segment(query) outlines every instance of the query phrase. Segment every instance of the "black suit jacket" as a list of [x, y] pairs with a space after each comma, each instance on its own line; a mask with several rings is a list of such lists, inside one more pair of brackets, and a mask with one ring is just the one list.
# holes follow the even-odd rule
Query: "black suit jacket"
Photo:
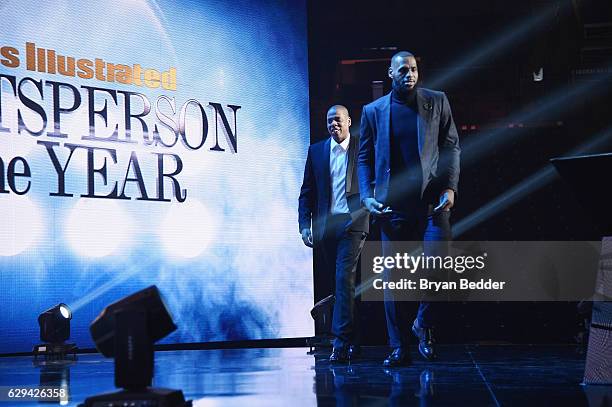
[[[309, 146], [307, 159], [304, 172], [304, 176], [299, 198], [299, 231], [312, 226], [313, 234], [313, 239], [316, 243], [322, 239], [328, 215], [330, 214], [331, 194], [330, 167], [329, 168], [331, 138]], [[357, 157], [359, 149], [359, 137], [351, 135], [348, 150], [348, 158], [346, 180], [346, 188], [347, 202], [352, 221], [349, 230], [368, 232], [369, 228], [369, 215], [361, 204], [357, 174]]]
[[[416, 93], [418, 115], [417, 119], [418, 143], [423, 182], [420, 193], [423, 198], [436, 198], [443, 189], [451, 189], [457, 192], [460, 167], [460, 151], [458, 135], [452, 116], [451, 109], [446, 95], [442, 92], [417, 87]], [[383, 203], [387, 200], [390, 176], [390, 120], [391, 92], [365, 106], [362, 113], [360, 130], [361, 134], [358, 168], [362, 199], [373, 197]]]

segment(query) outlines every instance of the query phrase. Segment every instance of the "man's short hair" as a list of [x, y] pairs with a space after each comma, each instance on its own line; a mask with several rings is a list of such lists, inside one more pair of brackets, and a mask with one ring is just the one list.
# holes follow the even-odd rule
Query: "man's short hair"
[[347, 116], [349, 116], [349, 112], [347, 108], [345, 106], [338, 104], [331, 106], [328, 110], [328, 112], [333, 109], [337, 112], [338, 112], [342, 111], [346, 113]]
[[398, 57], [404, 58], [411, 57], [415, 58], [414, 54], [410, 53], [412, 52], [404, 51], [399, 51], [391, 57], [391, 64], [393, 60]]

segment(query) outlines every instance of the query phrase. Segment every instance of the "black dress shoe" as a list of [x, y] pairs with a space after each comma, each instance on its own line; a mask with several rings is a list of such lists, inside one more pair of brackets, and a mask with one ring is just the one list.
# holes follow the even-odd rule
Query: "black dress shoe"
[[383, 365], [385, 367], [392, 367], [407, 366], [412, 363], [409, 353], [406, 349], [400, 348], [395, 348], [389, 356], [384, 360]]
[[334, 348], [329, 358], [330, 363], [346, 363], [350, 361], [349, 352], [349, 347], [347, 346], [342, 346], [344, 347]]
[[423, 328], [418, 325], [416, 320], [415, 320], [412, 327], [412, 331], [419, 340], [418, 348], [419, 352], [425, 359], [430, 361], [435, 360], [437, 356], [435, 352], [434, 343], [433, 330], [430, 328]]

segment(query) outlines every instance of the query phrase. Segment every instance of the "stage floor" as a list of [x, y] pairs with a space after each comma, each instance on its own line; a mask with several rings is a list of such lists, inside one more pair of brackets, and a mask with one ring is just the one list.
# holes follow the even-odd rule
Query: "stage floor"
[[[160, 387], [182, 389], [186, 397], [193, 400], [195, 406], [322, 406], [343, 405], [401, 406], [420, 405], [462, 405], [466, 406], [525, 405], [586, 405], [597, 406], [589, 392], [593, 387], [580, 387], [584, 366], [584, 354], [574, 346], [447, 345], [439, 347], [440, 361], [428, 364], [414, 354], [415, 363], [409, 367], [386, 370], [380, 365], [388, 349], [369, 347], [364, 349], [361, 359], [349, 365], [330, 366], [327, 360], [328, 352], [309, 356], [306, 348], [179, 351], [157, 352], [154, 385]], [[0, 358], [0, 386], [58, 386], [64, 383], [69, 386], [70, 400], [66, 405], [76, 405], [89, 396], [114, 390], [114, 362], [97, 354], [86, 354], [70, 365], [33, 366], [32, 357], [14, 357]], [[5, 405], [26, 406], [38, 403], [18, 402], [0, 402], [0, 406]], [[595, 385], [595, 392], [610, 391], [609, 387]]]

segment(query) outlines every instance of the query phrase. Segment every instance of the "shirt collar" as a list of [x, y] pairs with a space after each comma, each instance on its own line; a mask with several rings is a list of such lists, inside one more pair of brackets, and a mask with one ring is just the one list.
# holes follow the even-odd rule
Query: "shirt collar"
[[337, 143], [333, 137], [331, 137], [331, 145], [330, 147], [332, 152], [338, 146], [340, 146], [343, 150], [345, 153], [348, 149], [348, 148], [350, 140], [350, 132], [349, 134], [345, 140], [340, 143]]

